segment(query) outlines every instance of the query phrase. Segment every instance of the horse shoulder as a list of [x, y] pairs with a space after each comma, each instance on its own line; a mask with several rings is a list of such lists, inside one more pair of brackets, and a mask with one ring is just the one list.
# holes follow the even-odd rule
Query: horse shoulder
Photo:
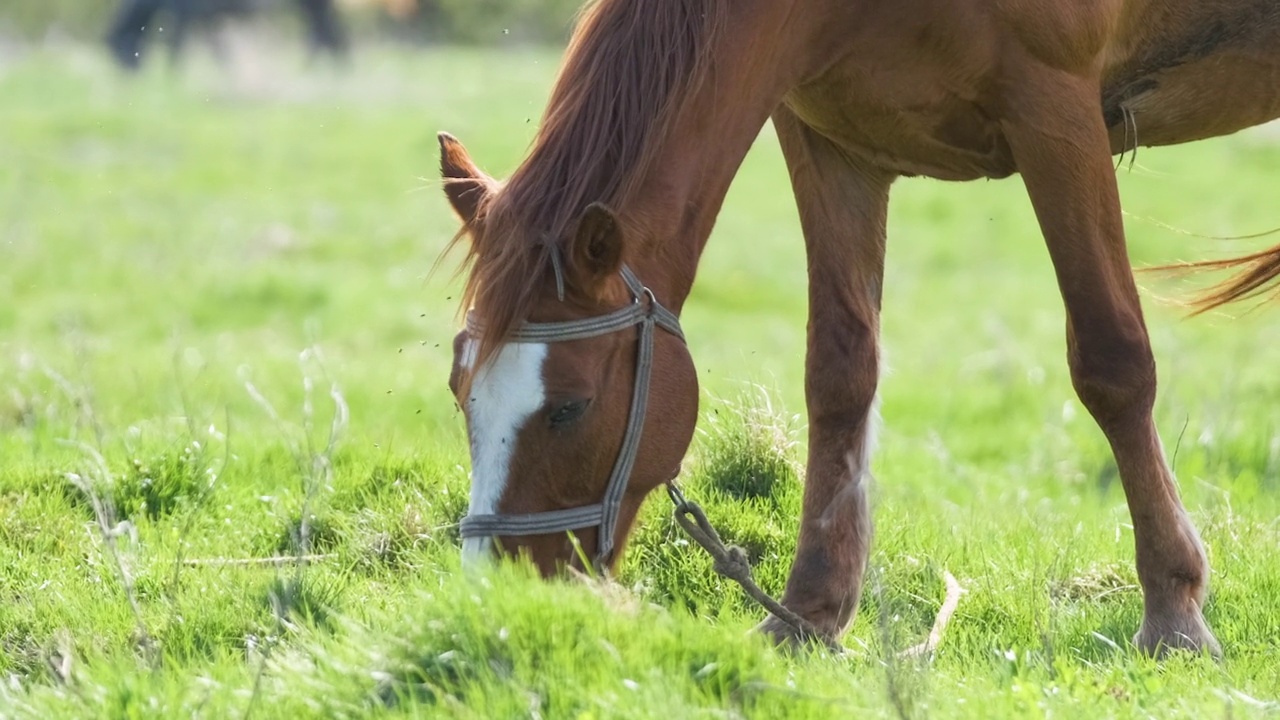
[[1078, 72], [1089, 72], [1098, 67], [1098, 60], [1106, 51], [1116, 34], [1132, 2], [1128, 0], [994, 0], [995, 9], [1000, 25], [1008, 30], [1010, 46], [1024, 52], [1036, 61], [1057, 69]]

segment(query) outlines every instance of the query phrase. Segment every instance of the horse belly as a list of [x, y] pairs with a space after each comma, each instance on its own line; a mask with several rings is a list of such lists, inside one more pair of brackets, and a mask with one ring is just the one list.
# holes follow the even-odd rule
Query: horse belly
[[864, 85], [845, 83], [807, 86], [790, 94], [785, 103], [805, 122], [859, 160], [902, 175], [917, 175], [956, 181], [1006, 177], [1015, 171], [1012, 154], [996, 120], [984, 111], [980, 101], [934, 86], [932, 90], [917, 78], [912, 85], [896, 86], [910, 89], [913, 97], [887, 97]]
[[841, 61], [789, 93], [784, 102], [804, 121], [854, 157], [893, 172], [952, 180], [1007, 176], [1015, 170], [1012, 155], [996, 118], [987, 110], [994, 106], [994, 79], [998, 71], [1001, 26], [986, 2], [956, 3], [945, 0], [900, 0], [871, 4], [855, 27], [840, 28]]

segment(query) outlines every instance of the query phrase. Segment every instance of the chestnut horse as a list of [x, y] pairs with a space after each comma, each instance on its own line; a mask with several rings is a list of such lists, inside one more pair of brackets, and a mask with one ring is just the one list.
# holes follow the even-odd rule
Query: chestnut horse
[[[519, 551], [549, 576], [585, 552], [606, 568], [615, 562], [644, 497], [676, 475], [694, 430], [698, 398], [695, 369], [675, 320], [690, 291], [699, 257], [735, 172], [766, 121], [772, 120], [789, 169], [808, 257], [809, 313], [805, 387], [809, 422], [807, 471], [798, 545], [782, 604], [834, 639], [847, 627], [859, 602], [871, 534], [866, 487], [879, 375], [878, 330], [890, 185], [898, 176], [921, 175], [947, 180], [1022, 177], [1049, 250], [1065, 307], [1069, 367], [1076, 392], [1111, 444], [1132, 516], [1145, 615], [1133, 642], [1147, 652], [1186, 648], [1217, 653], [1219, 647], [1201, 612], [1209, 571], [1202, 543], [1181, 503], [1152, 417], [1157, 375], [1126, 247], [1112, 156], [1140, 145], [1167, 145], [1227, 134], [1280, 116], [1280, 4], [1266, 0], [599, 0], [582, 15], [529, 156], [504, 184], [483, 174], [451, 135], [440, 135], [446, 195], [466, 225], [468, 326], [457, 336], [450, 384], [466, 416], [473, 472], [470, 514], [463, 523], [464, 559]], [[1242, 270], [1205, 299], [1207, 306], [1272, 292], [1280, 272], [1280, 246], [1228, 263]], [[778, 641], [795, 639], [795, 629], [771, 616], [761, 627]]]

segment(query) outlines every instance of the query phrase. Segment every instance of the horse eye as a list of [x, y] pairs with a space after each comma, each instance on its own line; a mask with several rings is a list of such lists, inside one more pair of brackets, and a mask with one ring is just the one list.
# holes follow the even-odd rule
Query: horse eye
[[550, 423], [553, 428], [558, 428], [569, 424], [580, 418], [590, 404], [590, 399], [584, 399], [565, 402], [555, 407], [551, 411], [549, 417]]

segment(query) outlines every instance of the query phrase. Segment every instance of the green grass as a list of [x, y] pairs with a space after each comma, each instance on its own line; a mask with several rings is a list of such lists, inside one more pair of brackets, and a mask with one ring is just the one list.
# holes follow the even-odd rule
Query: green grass
[[[1126, 646], [1141, 617], [1127, 512], [1105, 442], [1074, 397], [1065, 368], [1062, 311], [1046, 254], [1018, 180], [960, 185], [904, 180], [895, 191], [885, 296], [884, 432], [875, 465], [872, 575], [844, 657], [778, 654], [748, 631], [760, 616], [677, 531], [662, 497], [649, 504], [616, 587], [538, 582], [518, 568], [472, 578], [459, 573], [456, 523], [467, 505], [465, 434], [446, 385], [457, 284], [428, 270], [455, 226], [434, 180], [436, 130], [454, 131], [494, 175], [509, 173], [529, 139], [557, 61], [555, 53], [368, 50], [348, 73], [301, 73], [287, 56], [263, 55], [264, 68], [237, 77], [196, 63], [184, 74], [119, 78], [89, 49], [55, 48], [0, 56], [0, 717], [334, 717], [818, 717], [907, 714], [913, 717], [1248, 717], [1280, 715], [1280, 311], [1185, 320], [1166, 301], [1187, 288], [1149, 275], [1141, 278], [1163, 384], [1156, 415], [1215, 570], [1206, 614], [1226, 650], [1222, 663], [1182, 656], [1157, 664]], [[707, 397], [685, 483], [729, 540], [745, 546], [766, 591], [780, 592], [796, 537], [803, 442], [804, 256], [782, 160], [767, 128], [734, 184], [683, 318]], [[1256, 134], [1174, 149], [1144, 150], [1121, 179], [1135, 264], [1220, 256], [1260, 246], [1181, 235], [1149, 219], [1204, 235], [1243, 235], [1280, 225], [1280, 146]], [[945, 570], [968, 589], [932, 663], [885, 662], [926, 635], [941, 602]], [[279, 567], [231, 562], [280, 554], [319, 554], [314, 563]]]

